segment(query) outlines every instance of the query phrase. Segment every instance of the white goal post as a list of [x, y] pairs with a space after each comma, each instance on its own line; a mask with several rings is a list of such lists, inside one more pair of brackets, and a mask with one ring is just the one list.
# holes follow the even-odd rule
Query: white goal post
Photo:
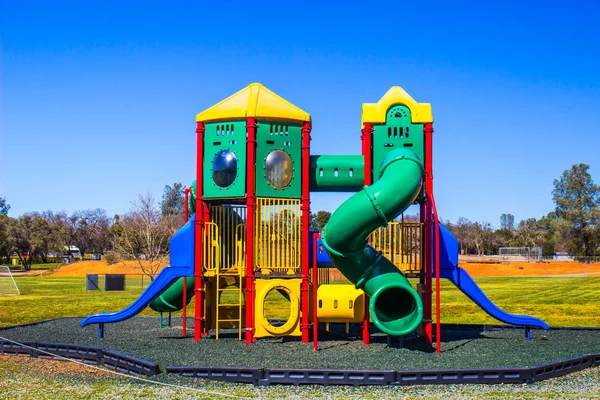
[[515, 261], [538, 262], [542, 261], [542, 247], [499, 247], [499, 261]]
[[11, 295], [20, 295], [20, 291], [10, 269], [10, 267], [6, 266], [0, 266], [0, 296]]

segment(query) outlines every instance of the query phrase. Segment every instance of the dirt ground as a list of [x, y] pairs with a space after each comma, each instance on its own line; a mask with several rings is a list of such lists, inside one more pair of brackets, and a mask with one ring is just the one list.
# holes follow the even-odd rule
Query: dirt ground
[[563, 275], [579, 275], [600, 276], [600, 263], [593, 263], [589, 264], [572, 262], [544, 262], [540, 263], [536, 262], [531, 263], [521, 262], [517, 262], [502, 264], [486, 264], [459, 262], [459, 266], [466, 270], [471, 276], [488, 276], [492, 277], [513, 276], [540, 276]]
[[[600, 263], [593, 263], [589, 264], [572, 262], [550, 262], [536, 263], [517, 262], [498, 264], [465, 262], [461, 260], [458, 265], [466, 270], [470, 275], [477, 277], [534, 276], [569, 275], [600, 276]], [[120, 262], [109, 266], [105, 261], [84, 261], [64, 266], [56, 270], [52, 275], [59, 277], [65, 276], [82, 277], [88, 274], [124, 274], [133, 275], [142, 273], [140, 269], [135, 261]], [[330, 271], [332, 279], [342, 279], [341, 275], [337, 276], [339, 271], [333, 269]], [[39, 275], [39, 271], [32, 271]]]
[[107, 265], [106, 261], [102, 260], [100, 261], [83, 261], [63, 266], [56, 270], [52, 275], [58, 277], [83, 277], [87, 274], [117, 274], [138, 275], [142, 273], [136, 261], [127, 261], [121, 262], [111, 265]]

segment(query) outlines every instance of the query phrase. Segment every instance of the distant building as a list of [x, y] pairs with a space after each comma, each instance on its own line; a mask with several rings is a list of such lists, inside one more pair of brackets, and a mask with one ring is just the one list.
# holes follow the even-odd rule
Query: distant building
[[552, 259], [558, 261], [574, 261], [574, 256], [569, 255], [568, 252], [554, 252]]
[[73, 245], [66, 245], [68, 246], [64, 246], [64, 249], [62, 257], [62, 263], [67, 264], [67, 263], [71, 263], [77, 261], [81, 261], [82, 259], [81, 253], [79, 248]]

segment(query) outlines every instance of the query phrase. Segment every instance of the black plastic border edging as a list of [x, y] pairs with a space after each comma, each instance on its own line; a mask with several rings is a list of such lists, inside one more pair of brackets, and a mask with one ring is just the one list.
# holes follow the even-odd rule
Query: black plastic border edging
[[146, 360], [120, 352], [91, 346], [59, 343], [35, 342], [19, 342], [30, 347], [24, 347], [18, 344], [6, 341], [0, 341], [0, 355], [28, 355], [34, 358], [42, 358], [51, 359], [58, 358], [44, 352], [88, 364], [100, 366], [123, 373], [135, 376], [151, 376], [160, 374], [160, 369], [158, 363]]
[[395, 371], [391, 370], [343, 370], [321, 369], [271, 369], [228, 367], [198, 366], [167, 366], [165, 372], [181, 376], [239, 383], [250, 383], [260, 386], [267, 386], [273, 384], [298, 385], [302, 384], [325, 385], [351, 385], [355, 386], [370, 385], [426, 385], [449, 384], [516, 384], [531, 383], [562, 376], [591, 367], [600, 366], [600, 353], [596, 353], [538, 365], [531, 367], [507, 368], [459, 369], [435, 370]]

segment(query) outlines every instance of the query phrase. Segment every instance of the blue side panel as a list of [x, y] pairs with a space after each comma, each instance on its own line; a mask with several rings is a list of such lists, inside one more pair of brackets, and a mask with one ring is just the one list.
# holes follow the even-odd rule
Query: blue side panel
[[187, 223], [174, 234], [170, 241], [170, 263], [171, 267], [186, 267], [193, 266], [194, 262], [194, 224], [195, 214], [192, 214]]
[[455, 270], [458, 266], [458, 241], [452, 234], [443, 224], [439, 224], [439, 228], [440, 232], [439, 236], [440, 238], [440, 270]]
[[548, 330], [550, 328], [543, 320], [529, 316], [509, 314], [496, 306], [483, 292], [467, 272], [458, 266], [458, 242], [447, 228], [440, 224], [440, 278], [444, 278], [449, 280], [475, 303], [483, 309], [489, 315], [498, 320], [507, 324], [528, 327], [536, 327]]
[[111, 313], [103, 313], [90, 316], [84, 319], [79, 325], [83, 327], [87, 325], [98, 323], [98, 324], [119, 322], [132, 317], [144, 310], [153, 300], [161, 294], [174, 282], [181, 277], [186, 276], [192, 276], [194, 272], [193, 260], [194, 256], [194, 231], [193, 226], [194, 216], [192, 216], [188, 222], [173, 236], [170, 242], [171, 248], [171, 266], [165, 267], [146, 289], [131, 305], [119, 311]]
[[[317, 259], [318, 267], [323, 268], [335, 268], [327, 252], [324, 247], [320, 238], [318, 238], [316, 242], [317, 248]], [[311, 247], [310, 252], [310, 256], [309, 258], [312, 266], [312, 261], [313, 255], [312, 246], [313, 240], [311, 240], [311, 245], [308, 247]]]

